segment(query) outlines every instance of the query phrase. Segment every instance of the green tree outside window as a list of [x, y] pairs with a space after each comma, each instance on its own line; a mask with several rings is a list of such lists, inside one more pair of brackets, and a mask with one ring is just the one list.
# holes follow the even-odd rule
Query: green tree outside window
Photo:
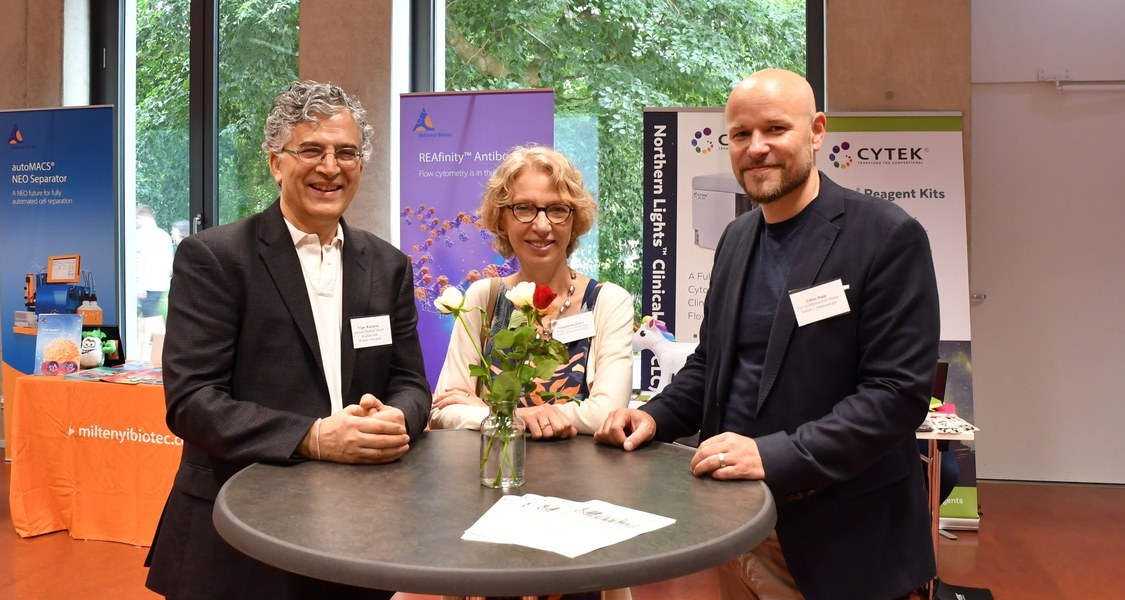
[[[298, 76], [299, 0], [222, 0], [219, 5], [219, 223], [228, 223], [261, 210], [276, 198], [277, 188], [266, 166], [261, 152], [262, 124], [273, 96]], [[189, 220], [189, 68], [190, 0], [137, 0], [136, 53], [137, 57], [136, 180], [136, 201], [153, 207], [159, 225], [166, 229], [177, 220]]]
[[446, 90], [554, 88], [558, 116], [593, 116], [596, 121], [596, 140], [599, 189], [599, 234], [598, 265], [600, 278], [620, 284], [633, 294], [637, 311], [641, 297], [643, 109], [647, 107], [693, 107], [722, 106], [732, 86], [746, 75], [769, 66], [805, 72], [805, 0], [513, 0], [505, 1], [449, 0], [446, 4]]

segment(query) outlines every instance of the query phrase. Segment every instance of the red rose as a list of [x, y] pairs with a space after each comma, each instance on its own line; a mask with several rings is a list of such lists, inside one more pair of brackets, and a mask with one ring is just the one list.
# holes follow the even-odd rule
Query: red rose
[[536, 308], [540, 310], [543, 310], [548, 308], [556, 297], [556, 295], [549, 286], [537, 284], [535, 290], [533, 297], [533, 303]]

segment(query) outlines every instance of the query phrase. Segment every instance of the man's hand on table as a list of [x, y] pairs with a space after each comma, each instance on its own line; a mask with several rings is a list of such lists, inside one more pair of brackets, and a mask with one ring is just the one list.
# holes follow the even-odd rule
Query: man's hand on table
[[710, 474], [713, 478], [723, 480], [738, 479], [761, 480], [765, 478], [764, 468], [755, 439], [731, 432], [724, 432], [701, 442], [691, 462], [691, 470], [694, 475], [699, 476]]
[[300, 446], [301, 454], [319, 460], [353, 464], [382, 464], [397, 461], [409, 450], [409, 437], [405, 424], [405, 417], [400, 409], [385, 405], [372, 394], [364, 394], [359, 404], [352, 404], [330, 416], [318, 420], [308, 431]]

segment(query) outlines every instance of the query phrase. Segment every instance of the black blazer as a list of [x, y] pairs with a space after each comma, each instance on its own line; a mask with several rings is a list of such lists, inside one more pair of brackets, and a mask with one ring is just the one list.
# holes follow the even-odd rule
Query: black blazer
[[[187, 597], [296, 597], [325, 591], [242, 556], [219, 539], [210, 520], [213, 504], [221, 485], [238, 470], [254, 462], [291, 463], [301, 460], [294, 452], [316, 418], [330, 415], [330, 403], [312, 311], [296, 250], [276, 202], [260, 214], [183, 239], [175, 258], [163, 359], [168, 426], [184, 443], [182, 460], [150, 553], [149, 587], [161, 593]], [[404, 412], [411, 440], [418, 438], [427, 423], [431, 398], [417, 332], [411, 263], [399, 250], [368, 232], [348, 227], [344, 222], [341, 369], [344, 405], [356, 403], [367, 392]], [[353, 318], [389, 314], [393, 344], [354, 350], [350, 324]]]
[[[940, 331], [937, 288], [928, 239], [922, 225], [895, 204], [843, 189], [822, 174], [819, 197], [810, 205], [804, 236], [787, 280], [787, 290], [798, 290], [841, 278], [851, 312], [798, 327], [789, 298], [783, 296], [775, 315], [766, 354], [753, 434], [760, 450], [768, 484], [778, 504], [777, 534], [789, 568], [806, 597], [872, 599], [902, 597], [935, 574], [923, 477], [914, 431], [926, 414], [936, 365]], [[642, 408], [656, 418], [658, 439], [669, 441], [699, 432], [704, 440], [721, 432], [734, 364], [737, 323], [747, 272], [763, 222], [760, 209], [741, 216], [728, 226], [716, 250], [698, 348], [665, 391]]]

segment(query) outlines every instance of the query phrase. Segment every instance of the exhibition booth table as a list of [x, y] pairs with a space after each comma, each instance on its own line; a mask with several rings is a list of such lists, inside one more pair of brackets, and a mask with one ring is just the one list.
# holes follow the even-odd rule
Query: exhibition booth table
[[166, 425], [163, 387], [156, 385], [135, 385], [64, 379], [60, 376], [20, 376], [15, 383], [15, 396], [9, 399], [8, 416], [11, 426], [6, 455], [11, 459], [10, 505], [13, 525], [20, 536], [27, 537], [66, 529], [73, 538], [112, 541], [141, 546], [150, 545], [180, 460], [182, 441], [170, 433]]
[[[931, 517], [931, 532], [934, 556], [937, 560], [939, 548], [939, 535], [941, 501], [940, 496], [941, 453], [940, 442], [958, 441], [967, 442], [975, 439], [975, 432], [978, 428], [952, 414], [931, 414], [926, 421], [926, 428], [916, 431], [916, 438], [928, 442], [928, 458], [924, 459], [927, 463], [928, 501]], [[928, 597], [933, 599], [937, 582], [937, 577], [928, 587]]]
[[[690, 461], [694, 448], [655, 442], [630, 453], [595, 443], [589, 436], [527, 444], [526, 485], [508, 492], [481, 486], [478, 469], [480, 434], [470, 430], [439, 430], [425, 433], [401, 460], [388, 465], [358, 466], [311, 461], [289, 466], [256, 464], [239, 472], [222, 487], [212, 516], [219, 534], [241, 552], [283, 569], [346, 584], [424, 594], [519, 596], [612, 589], [669, 579], [716, 566], [755, 546], [770, 533], [777, 519], [771, 493], [761, 481], [720, 481], [690, 474]], [[571, 558], [557, 553], [517, 545], [462, 540], [462, 535], [503, 496], [532, 494], [581, 502], [595, 500], [675, 519], [674, 524]], [[551, 531], [528, 532], [551, 537]]]

